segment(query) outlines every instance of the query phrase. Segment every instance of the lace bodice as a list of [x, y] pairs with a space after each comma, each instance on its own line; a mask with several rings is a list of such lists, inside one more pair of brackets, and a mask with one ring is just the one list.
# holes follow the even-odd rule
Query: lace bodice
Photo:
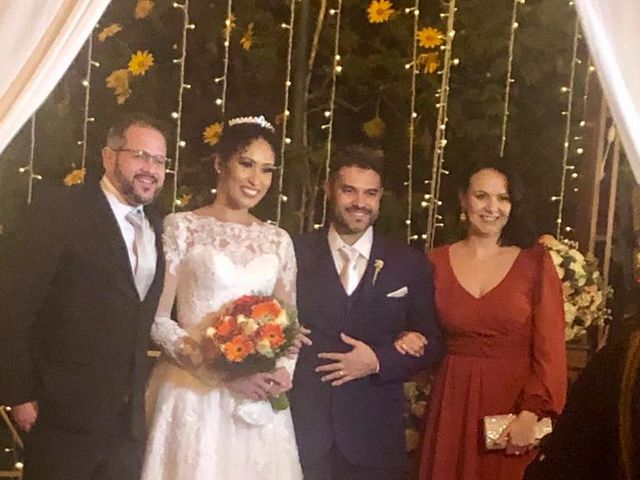
[[[259, 222], [247, 226], [242, 224], [222, 222], [212, 217], [201, 216], [190, 212], [171, 214], [166, 218], [163, 239], [167, 267], [163, 292], [152, 331], [152, 338], [163, 347], [164, 353], [172, 354], [178, 340], [187, 333], [197, 341], [203, 336], [206, 323], [228, 303], [246, 294], [274, 295], [278, 299], [290, 305], [295, 303], [296, 260], [291, 239], [285, 231], [275, 226]], [[170, 319], [174, 300], [177, 301], [177, 323]]]

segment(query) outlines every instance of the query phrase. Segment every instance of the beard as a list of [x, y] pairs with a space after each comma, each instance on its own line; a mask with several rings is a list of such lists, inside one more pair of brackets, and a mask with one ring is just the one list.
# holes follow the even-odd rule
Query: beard
[[343, 209], [349, 213], [356, 211], [361, 211], [368, 215], [368, 221], [366, 225], [362, 226], [362, 224], [350, 225], [348, 219], [343, 215], [342, 211], [334, 208], [333, 215], [333, 223], [338, 233], [347, 234], [353, 234], [362, 232], [374, 224], [378, 217], [378, 212], [374, 212], [370, 209], [366, 208], [350, 207]]
[[118, 184], [118, 189], [122, 196], [132, 204], [135, 205], [146, 205], [151, 203], [156, 199], [160, 192], [160, 188], [158, 185], [159, 181], [157, 177], [151, 174], [138, 173], [134, 175], [133, 179], [140, 177], [152, 178], [157, 186], [151, 194], [141, 194], [137, 192], [134, 183], [125, 176], [120, 169], [117, 163], [114, 172], [114, 176]]

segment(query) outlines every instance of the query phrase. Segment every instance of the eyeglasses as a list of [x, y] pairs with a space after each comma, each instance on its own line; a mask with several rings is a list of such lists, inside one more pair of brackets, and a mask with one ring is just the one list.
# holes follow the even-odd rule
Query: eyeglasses
[[159, 155], [153, 155], [146, 151], [141, 149], [137, 150], [125, 148], [118, 149], [110, 149], [116, 153], [125, 152], [130, 153], [134, 160], [141, 163], [144, 162], [150, 162], [154, 165], [159, 167], [163, 167], [167, 166], [170, 161], [167, 157]]

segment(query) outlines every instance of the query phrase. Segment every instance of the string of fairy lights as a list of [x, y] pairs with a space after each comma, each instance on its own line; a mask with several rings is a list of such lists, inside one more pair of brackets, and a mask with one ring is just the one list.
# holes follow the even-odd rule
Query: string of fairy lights
[[[340, 62], [340, 37], [342, 6], [342, 0], [338, 0], [337, 7], [329, 10], [329, 14], [335, 17], [334, 47], [332, 71], [331, 76], [331, 87], [328, 110], [323, 112], [328, 122], [321, 127], [328, 130], [326, 145], [326, 155], [324, 164], [325, 174], [325, 178], [329, 178], [330, 170], [330, 161], [332, 150], [334, 118], [337, 84], [337, 78], [342, 69]], [[316, 229], [325, 225], [327, 216], [327, 210], [328, 198], [324, 194], [323, 201], [321, 223], [314, 226]]]
[[408, 244], [412, 238], [413, 191], [413, 175], [415, 132], [415, 125], [417, 117], [416, 108], [416, 81], [418, 73], [417, 58], [417, 44], [419, 13], [419, 0], [415, 0], [413, 7], [405, 8], [405, 13], [413, 16], [412, 55], [412, 61], [409, 67], [411, 71], [410, 80], [410, 104], [409, 127], [409, 135], [407, 173], [407, 216], [405, 221], [406, 229], [406, 239]]
[[22, 174], [26, 174], [28, 178], [27, 189], [27, 204], [31, 204], [33, 197], [33, 188], [35, 180], [42, 180], [42, 176], [34, 172], [35, 145], [36, 141], [35, 130], [37, 113], [34, 113], [31, 118], [30, 123], [30, 140], [29, 159], [27, 165], [20, 167], [18, 171]]
[[430, 192], [425, 195], [425, 200], [428, 204], [428, 210], [426, 232], [426, 248], [433, 247], [436, 229], [443, 226], [442, 218], [437, 211], [442, 203], [439, 198], [442, 176], [450, 173], [444, 168], [444, 153], [447, 142], [446, 135], [446, 130], [448, 122], [448, 101], [449, 97], [451, 66], [458, 63], [457, 59], [452, 59], [452, 48], [455, 35], [455, 22], [456, 0], [450, 0], [448, 12], [440, 14], [447, 19], [446, 41], [443, 46], [444, 56], [441, 84], [438, 94], [439, 98], [437, 119], [434, 140], [434, 150], [432, 164], [431, 180], [429, 180]]
[[285, 160], [285, 154], [287, 146], [291, 143], [291, 139], [287, 135], [287, 127], [290, 114], [289, 107], [289, 102], [291, 82], [292, 61], [294, 32], [294, 26], [297, 0], [290, 0], [290, 14], [289, 23], [282, 23], [281, 27], [288, 31], [288, 44], [287, 51], [285, 77], [284, 100], [282, 120], [280, 163], [278, 182], [276, 213], [275, 223], [279, 226], [282, 218], [282, 205], [289, 199], [282, 193], [283, 189], [286, 163]]
[[[578, 19], [576, 15], [574, 26], [571, 63], [569, 82], [568, 86], [563, 86], [560, 91], [567, 94], [567, 107], [562, 113], [565, 117], [565, 128], [561, 166], [561, 174], [560, 191], [558, 195], [553, 196], [551, 200], [558, 203], [558, 212], [556, 220], [556, 236], [560, 237], [563, 230], [565, 200], [567, 183], [567, 172], [570, 170], [575, 170], [575, 166], [568, 163], [571, 141], [572, 122], [576, 72], [577, 66], [580, 61], [578, 57], [578, 48], [580, 37], [580, 28]], [[572, 230], [570, 226], [565, 226], [564, 231], [569, 232]]]
[[87, 148], [88, 140], [88, 125], [96, 120], [90, 114], [91, 86], [91, 80], [93, 67], [100, 67], [99, 63], [93, 59], [93, 34], [91, 34], [87, 42], [87, 60], [85, 77], [82, 81], [82, 84], [85, 89], [82, 134], [82, 140], [78, 141], [82, 148], [80, 167], [82, 171], [86, 171]]
[[228, 85], [229, 53], [232, 27], [233, 15], [233, 0], [228, 0], [227, 4], [224, 34], [224, 43], [223, 72], [222, 76], [215, 79], [217, 83], [222, 82], [222, 90], [221, 97], [216, 99], [216, 103], [220, 108], [223, 119], [226, 112], [226, 103]]
[[192, 87], [185, 82], [185, 71], [187, 51], [187, 34], [189, 30], [195, 29], [195, 24], [190, 22], [189, 11], [189, 4], [190, 0], [184, 0], [184, 3], [173, 2], [173, 7], [183, 12], [183, 25], [181, 43], [180, 57], [173, 60], [173, 63], [179, 65], [179, 82], [177, 98], [177, 109], [170, 115], [175, 119], [176, 123], [175, 146], [173, 164], [173, 169], [168, 169], [167, 172], [173, 175], [172, 190], [172, 211], [175, 212], [178, 201], [178, 180], [180, 165], [180, 152], [186, 146], [186, 142], [181, 138], [182, 132], [182, 120], [184, 91]]
[[524, 4], [527, 0], [514, 0], [513, 3], [510, 27], [510, 35], [508, 51], [508, 58], [507, 71], [505, 83], [505, 88], [504, 103], [502, 125], [501, 136], [500, 157], [504, 157], [507, 140], [507, 134], [510, 112], [510, 103], [511, 85], [516, 81], [513, 77], [513, 66], [516, 36], [516, 32], [519, 26], [518, 19], [518, 9], [519, 5]]

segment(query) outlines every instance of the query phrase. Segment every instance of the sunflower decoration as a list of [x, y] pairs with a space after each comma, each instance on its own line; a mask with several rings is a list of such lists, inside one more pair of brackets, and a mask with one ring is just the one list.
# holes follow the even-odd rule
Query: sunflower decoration
[[417, 32], [417, 39], [419, 46], [429, 49], [442, 45], [444, 36], [442, 32], [435, 28], [431, 27], [425, 27]]
[[155, 4], [154, 0], [137, 0], [134, 12], [134, 17], [138, 20], [146, 18], [154, 8]]
[[386, 123], [385, 123], [380, 116], [376, 115], [374, 118], [366, 122], [362, 126], [362, 130], [368, 138], [380, 138], [384, 133], [386, 127]]
[[146, 50], [142, 51], [138, 50], [135, 54], [132, 55], [128, 65], [128, 70], [135, 76], [144, 76], [149, 69], [154, 65], [154, 59], [153, 54]]
[[274, 124], [277, 125], [282, 125], [284, 121], [284, 112], [279, 112], [281, 113], [276, 114], [274, 118]]
[[184, 193], [179, 196], [179, 197], [175, 199], [175, 205], [178, 207], [184, 207], [188, 206], [191, 201], [193, 195], [190, 193]]
[[367, 10], [369, 23], [383, 23], [388, 21], [395, 12], [392, 2], [388, 0], [372, 0]]
[[122, 30], [122, 26], [117, 23], [113, 23], [101, 30], [97, 37], [99, 42], [103, 42], [107, 39], [115, 35]]
[[219, 140], [223, 130], [223, 124], [219, 122], [214, 122], [216, 123], [211, 124], [205, 128], [202, 135], [203, 139], [203, 142], [211, 146], [215, 145]]
[[116, 100], [119, 105], [124, 104], [131, 94], [131, 90], [129, 87], [130, 73], [128, 69], [124, 68], [122, 69], [114, 70], [106, 79], [106, 87], [113, 89]]
[[226, 36], [228, 32], [230, 34], [236, 27], [236, 17], [232, 12], [230, 16], [226, 21], [225, 19], [225, 26], [223, 30], [223, 35]]
[[70, 186], [83, 183], [85, 178], [86, 170], [81, 168], [82, 169], [76, 169], [72, 170], [69, 174], [67, 174], [63, 181], [64, 185]]
[[246, 30], [243, 35], [240, 41], [241, 45], [244, 50], [248, 51], [251, 49], [253, 42], [253, 32], [254, 24], [253, 22], [248, 25]]
[[423, 73], [427, 74], [431, 74], [437, 71], [441, 63], [439, 53], [435, 52], [419, 54], [416, 60], [416, 64], [418, 68], [422, 69]]

